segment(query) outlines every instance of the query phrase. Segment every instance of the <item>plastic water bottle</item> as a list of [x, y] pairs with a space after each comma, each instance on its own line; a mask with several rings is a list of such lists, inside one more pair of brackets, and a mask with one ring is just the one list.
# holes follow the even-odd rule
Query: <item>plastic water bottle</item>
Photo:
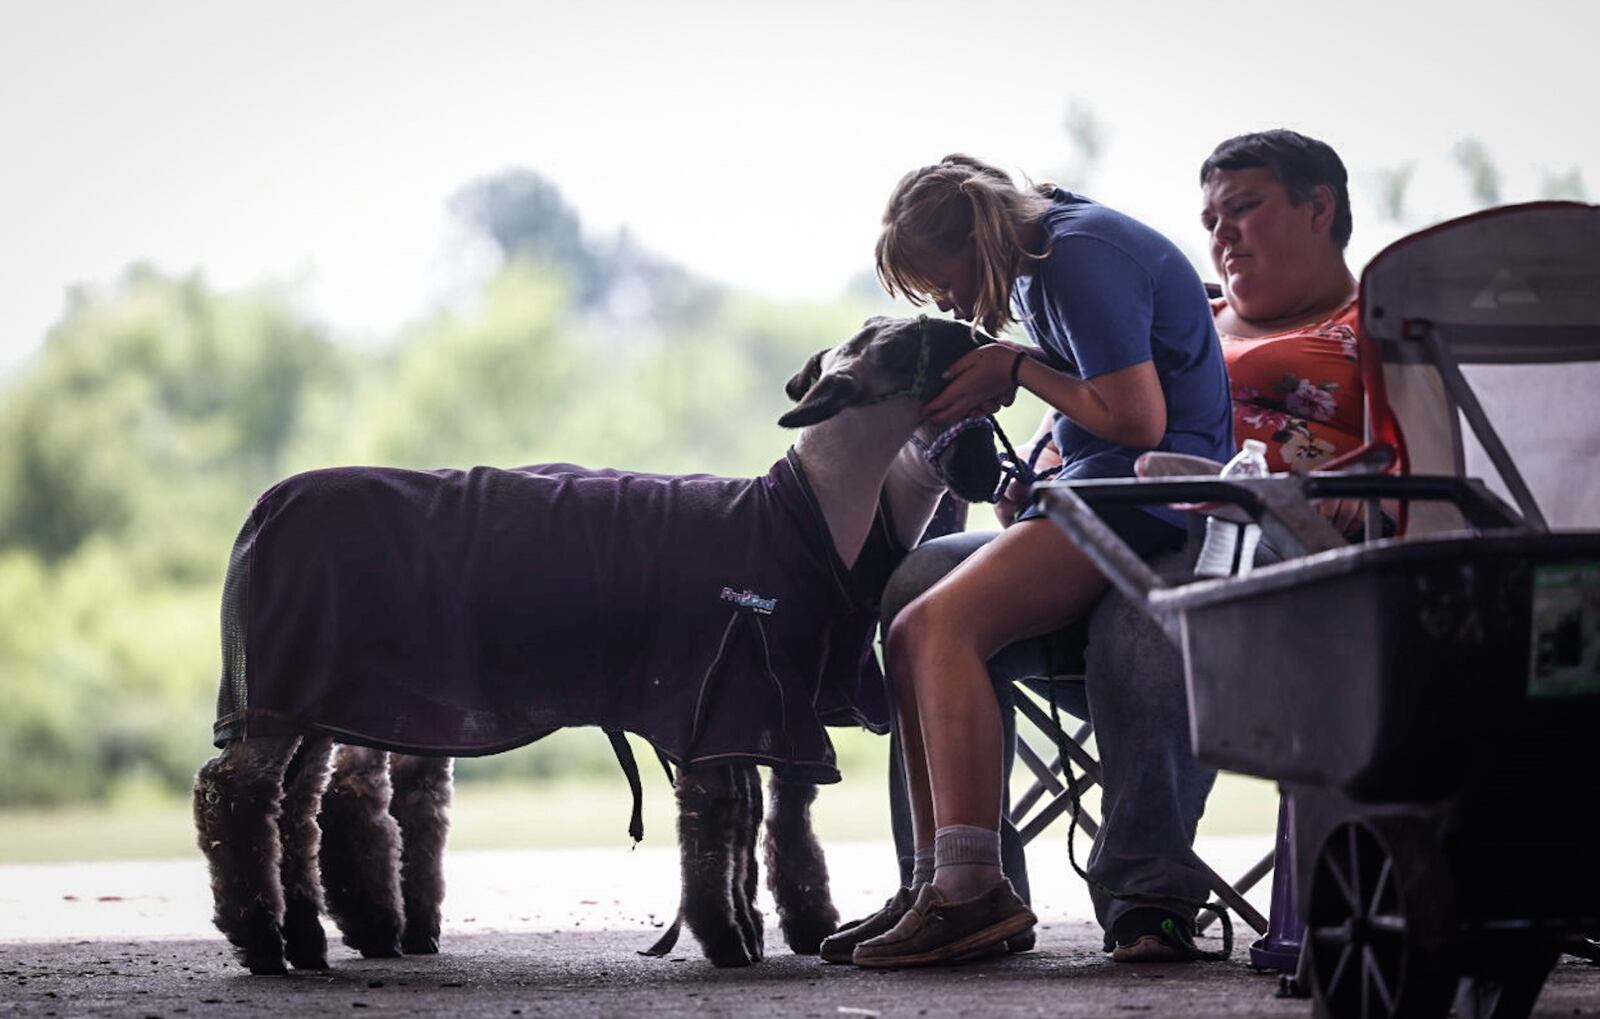
[[[1198, 576], [1215, 577], [1242, 576], [1250, 573], [1261, 535], [1259, 525], [1252, 522], [1240, 523], [1215, 516], [1207, 516], [1204, 541], [1194, 571]], [[1265, 443], [1256, 439], [1245, 439], [1238, 453], [1220, 471], [1220, 478], [1261, 477], [1268, 475]]]

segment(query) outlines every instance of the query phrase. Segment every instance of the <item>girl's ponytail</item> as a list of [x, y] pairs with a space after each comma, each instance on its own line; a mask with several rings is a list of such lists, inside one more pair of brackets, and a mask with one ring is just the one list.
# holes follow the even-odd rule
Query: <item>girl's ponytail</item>
[[978, 284], [973, 310], [974, 326], [996, 335], [1015, 320], [1009, 299], [1014, 281], [1047, 253], [1028, 251], [1028, 244], [1050, 204], [1050, 185], [1026, 191], [1017, 188], [1003, 170], [969, 156], [954, 153], [935, 165], [907, 173], [891, 195], [876, 251], [877, 275], [890, 295], [904, 295], [916, 305], [937, 297], [937, 283], [921, 276], [916, 264], [928, 256], [947, 257], [958, 253], [970, 238], [977, 262]]

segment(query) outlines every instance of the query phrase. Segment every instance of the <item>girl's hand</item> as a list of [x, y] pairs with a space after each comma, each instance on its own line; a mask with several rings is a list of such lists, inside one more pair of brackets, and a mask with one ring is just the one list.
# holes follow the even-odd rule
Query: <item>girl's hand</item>
[[[996, 502], [994, 510], [997, 521], [1004, 527], [1008, 527], [1014, 522], [1017, 515], [1027, 504], [1031, 496], [1031, 485], [1027, 485], [1016, 479], [1011, 479], [1000, 497]], [[1062, 459], [1053, 439], [1045, 435], [1040, 441], [1044, 444], [1034, 462], [1034, 469], [1040, 473], [1061, 464]], [[1026, 460], [1031, 452], [1025, 448], [1017, 451]]]
[[965, 355], [952, 365], [943, 375], [948, 384], [942, 392], [922, 407], [922, 418], [937, 423], [946, 423], [960, 419], [980, 410], [988, 413], [996, 405], [1009, 404], [1016, 393], [1011, 381], [1011, 368], [1019, 352], [1025, 352], [1027, 347], [998, 341], [979, 348]]

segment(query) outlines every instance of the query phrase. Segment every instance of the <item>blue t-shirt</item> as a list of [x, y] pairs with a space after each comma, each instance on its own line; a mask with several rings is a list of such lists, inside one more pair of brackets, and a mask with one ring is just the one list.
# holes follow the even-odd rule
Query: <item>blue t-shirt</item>
[[[1015, 285], [1012, 298], [1029, 333], [1056, 368], [1087, 379], [1149, 361], [1154, 364], [1166, 401], [1167, 429], [1157, 449], [1227, 460], [1235, 453], [1226, 369], [1205, 288], [1191, 264], [1171, 241], [1137, 220], [1059, 188], [1045, 221], [1049, 255]], [[1055, 423], [1054, 437], [1064, 459], [1062, 478], [1132, 477], [1134, 461], [1143, 451], [1096, 436], [1062, 414]], [[1184, 514], [1162, 507], [1145, 507], [1148, 512], [1182, 527]]]

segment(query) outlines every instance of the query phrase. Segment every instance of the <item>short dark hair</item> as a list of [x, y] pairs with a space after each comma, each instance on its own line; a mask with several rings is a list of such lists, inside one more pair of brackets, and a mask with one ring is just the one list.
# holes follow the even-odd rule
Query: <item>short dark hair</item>
[[1297, 205], [1309, 199], [1315, 186], [1327, 185], [1333, 193], [1335, 202], [1334, 218], [1329, 237], [1341, 251], [1346, 247], [1352, 232], [1352, 217], [1347, 186], [1347, 171], [1338, 154], [1326, 143], [1285, 128], [1236, 136], [1220, 143], [1200, 168], [1200, 182], [1203, 187], [1217, 171], [1265, 167], [1283, 184], [1291, 200]]

